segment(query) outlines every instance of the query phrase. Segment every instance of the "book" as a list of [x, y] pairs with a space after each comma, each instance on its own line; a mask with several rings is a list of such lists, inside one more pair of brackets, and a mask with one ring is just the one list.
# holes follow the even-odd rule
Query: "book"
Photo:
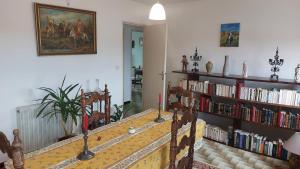
[[267, 139], [267, 137], [261, 136], [257, 134], [253, 133], [246, 132], [242, 130], [235, 130], [234, 133], [234, 147], [235, 147], [258, 153], [286, 160], [288, 160], [290, 153], [286, 151], [283, 147], [284, 143], [280, 138], [276, 141], [272, 141]]

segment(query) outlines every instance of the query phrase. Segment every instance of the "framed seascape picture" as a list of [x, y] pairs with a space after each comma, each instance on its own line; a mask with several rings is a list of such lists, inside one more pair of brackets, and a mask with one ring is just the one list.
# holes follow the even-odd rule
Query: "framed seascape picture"
[[223, 47], [239, 47], [239, 43], [240, 27], [240, 23], [230, 23], [228, 24], [221, 24], [221, 33], [220, 46]]
[[79, 54], [97, 54], [96, 33], [96, 12], [84, 10], [62, 7], [43, 4], [35, 3], [35, 15], [36, 25], [37, 47], [38, 55], [56, 55]]

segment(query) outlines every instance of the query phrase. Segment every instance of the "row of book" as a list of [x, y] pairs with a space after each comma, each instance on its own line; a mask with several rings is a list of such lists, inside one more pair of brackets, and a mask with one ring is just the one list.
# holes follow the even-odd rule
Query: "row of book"
[[285, 111], [281, 111], [277, 112], [269, 109], [264, 108], [262, 109], [257, 109], [254, 105], [250, 108], [244, 106], [239, 110], [241, 110], [242, 120], [260, 123], [271, 126], [275, 126], [283, 128], [300, 129], [300, 114]]
[[224, 130], [216, 126], [210, 125], [211, 124], [206, 124], [205, 131], [205, 137], [207, 138], [211, 138], [209, 139], [215, 140], [219, 142], [221, 142], [225, 144], [229, 143], [228, 142], [228, 135], [227, 131]]
[[214, 89], [213, 91], [216, 93], [213, 93], [217, 96], [221, 96], [226, 97], [235, 98], [236, 91], [236, 87], [235, 85], [229, 86], [231, 85], [218, 84], [214, 84], [212, 85]]
[[188, 80], [181, 80], [179, 84], [184, 90], [190, 89], [193, 91], [207, 94], [212, 95], [227, 97], [234, 98], [236, 97], [240, 99], [253, 101], [271, 103], [289, 105], [296, 106], [300, 106], [300, 94], [297, 90], [279, 89], [280, 90], [274, 89], [267, 89], [259, 88], [245, 87], [243, 83], [239, 83], [238, 86], [233, 85], [217, 84], [210, 83], [209, 81], [189, 81], [189, 86], [187, 87], [188, 82], [186, 81]]
[[226, 116], [237, 118], [241, 118], [241, 111], [240, 111], [238, 106], [234, 104], [218, 103], [213, 102], [211, 99], [203, 96], [200, 96], [199, 107], [199, 111], [202, 112], [207, 112], [214, 113]]
[[209, 83], [209, 81], [189, 81], [189, 86], [187, 89], [187, 80], [181, 80], [179, 85], [185, 90], [190, 89], [195, 92], [205, 93], [210, 95], [214, 95], [226, 97], [235, 98], [236, 92], [236, 87], [235, 85], [231, 85], [217, 84]]
[[184, 90], [188, 90], [191, 89], [193, 91], [203, 93], [209, 93], [209, 81], [189, 81], [189, 86], [187, 89], [187, 80], [181, 80], [179, 86], [183, 88]]
[[265, 108], [259, 109], [254, 106], [250, 107], [250, 108], [246, 106], [242, 105], [230, 104], [224, 103], [214, 102], [209, 98], [201, 96], [200, 98], [199, 109], [200, 112], [204, 112], [215, 113], [221, 115], [230, 117], [245, 120], [243, 121], [248, 121], [257, 123], [261, 123], [270, 126], [274, 126], [284, 128], [296, 129], [300, 129], [300, 114], [295, 112], [279, 111], [275, 111], [268, 109]]
[[258, 153], [263, 154], [270, 156], [279, 158], [284, 160], [288, 160], [291, 153], [287, 153], [289, 152], [283, 148], [283, 142], [280, 138], [278, 141], [270, 141], [266, 138], [268, 137], [261, 136], [257, 134], [247, 132], [240, 130], [235, 130], [234, 133], [234, 145], [235, 147]]
[[297, 92], [297, 90], [293, 90], [281, 89], [280, 90], [274, 89], [271, 90], [259, 88], [241, 87], [240, 90], [240, 99], [249, 100], [254, 101], [271, 103], [288, 105], [299, 106], [300, 106], [300, 93]]

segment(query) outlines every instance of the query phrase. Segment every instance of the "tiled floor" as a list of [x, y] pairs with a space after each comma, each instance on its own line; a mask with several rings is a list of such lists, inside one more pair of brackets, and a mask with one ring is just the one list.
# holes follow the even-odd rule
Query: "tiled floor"
[[130, 106], [131, 107], [129, 111], [124, 114], [124, 118], [128, 117], [135, 114], [142, 112], [142, 87], [141, 89], [140, 85], [138, 85], [134, 88], [132, 88], [132, 100], [131, 104], [126, 104], [124, 108], [126, 109]]
[[194, 161], [209, 164], [218, 168], [223, 169], [287, 169], [288, 167], [287, 162], [272, 158], [264, 156], [259, 155], [242, 150], [231, 147], [211, 141], [204, 139], [202, 147], [198, 150], [195, 151], [194, 157]]

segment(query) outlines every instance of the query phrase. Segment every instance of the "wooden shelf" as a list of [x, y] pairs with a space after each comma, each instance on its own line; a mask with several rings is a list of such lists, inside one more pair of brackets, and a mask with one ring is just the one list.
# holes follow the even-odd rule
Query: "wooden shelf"
[[230, 119], [235, 119], [240, 120], [240, 119], [235, 117], [231, 117], [229, 116], [216, 113], [208, 112], [199, 112], [202, 113], [208, 114], [212, 115], [225, 118]]
[[259, 82], [270, 83], [287, 84], [296, 85], [300, 85], [300, 83], [298, 83], [291, 79], [280, 79], [275, 81], [270, 79], [270, 78], [265, 77], [249, 76], [246, 78], [244, 78], [240, 75], [233, 75], [223, 76], [223, 74], [219, 73], [212, 73], [208, 74], [207, 72], [195, 72], [189, 71], [185, 72], [181, 71], [173, 71], [173, 73], [183, 74], [195, 76], [196, 75], [210, 77], [219, 78], [228, 79], [244, 81], [250, 81]]
[[251, 121], [243, 120], [239, 118], [235, 117], [231, 117], [229, 116], [216, 113], [208, 112], [199, 112], [202, 113], [208, 114], [212, 115], [225, 118], [230, 119], [234, 119], [239, 120], [246, 123], [253, 124], [265, 127], [280, 129], [285, 130], [296, 132], [300, 132], [300, 129], [287, 128], [276, 126], [268, 125], [261, 123]]
[[275, 157], [268, 155], [252, 151], [246, 149], [238, 148], [240, 147], [235, 147], [231, 145], [228, 145], [222, 142], [217, 141], [206, 137], [202, 137], [205, 139], [216, 142], [220, 144], [221, 144], [231, 147], [242, 150], [253, 153], [264, 156], [277, 159], [284, 161], [288, 161], [289, 160], [280, 159], [282, 158]]
[[243, 103], [258, 104], [270, 106], [279, 107], [283, 107], [293, 109], [300, 109], [300, 106], [287, 105], [274, 103], [261, 102], [248, 100], [241, 99], [237, 99], [238, 102]]

